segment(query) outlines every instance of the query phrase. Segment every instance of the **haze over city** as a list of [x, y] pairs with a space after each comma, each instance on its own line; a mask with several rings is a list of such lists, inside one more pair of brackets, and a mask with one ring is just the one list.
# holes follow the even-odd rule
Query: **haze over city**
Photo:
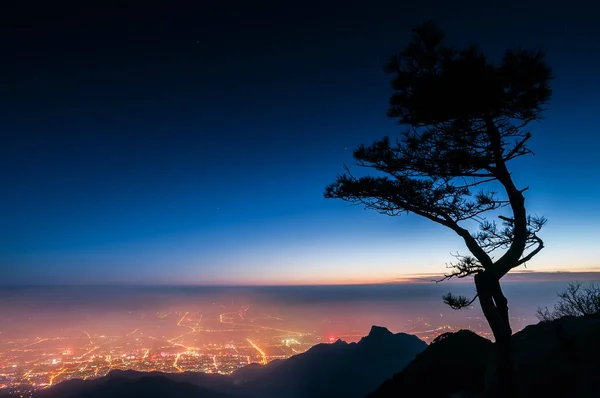
[[[353, 343], [368, 334], [371, 325], [384, 325], [393, 331], [411, 333], [429, 343], [440, 334], [465, 328], [491, 338], [491, 332], [477, 307], [458, 312], [443, 304], [440, 298], [449, 289], [456, 293], [472, 294], [472, 285], [464, 283], [434, 284], [406, 284], [377, 285], [254, 287], [206, 287], [62, 286], [5, 288], [0, 290], [0, 313], [2, 317], [0, 334], [0, 388], [28, 384], [44, 389], [67, 379], [100, 377], [115, 369], [172, 372], [194, 371], [228, 374], [251, 363], [264, 363], [298, 354], [319, 343], [331, 343], [340, 339]], [[556, 292], [565, 286], [562, 281], [537, 282], [535, 291], [531, 282], [508, 282], [505, 289], [514, 306], [511, 321], [516, 331], [536, 321], [535, 312], [538, 306], [551, 306], [556, 300]]]

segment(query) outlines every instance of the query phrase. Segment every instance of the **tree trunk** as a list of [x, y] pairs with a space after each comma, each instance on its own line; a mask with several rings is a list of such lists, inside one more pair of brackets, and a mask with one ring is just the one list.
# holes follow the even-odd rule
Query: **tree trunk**
[[475, 275], [475, 283], [481, 307], [493, 333], [495, 340], [495, 349], [496, 371], [495, 373], [496, 383], [492, 383], [492, 391], [486, 392], [486, 397], [518, 398], [518, 393], [516, 385], [511, 342], [512, 331], [510, 325], [508, 313], [508, 301], [503, 294], [500, 286], [499, 279], [488, 271]]

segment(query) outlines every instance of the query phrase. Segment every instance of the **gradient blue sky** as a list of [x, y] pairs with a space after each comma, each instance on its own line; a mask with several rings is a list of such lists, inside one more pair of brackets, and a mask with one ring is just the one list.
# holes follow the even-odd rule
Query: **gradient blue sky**
[[400, 132], [394, 120], [386, 118], [390, 78], [381, 71], [382, 61], [408, 43], [412, 26], [431, 18], [446, 31], [449, 42], [460, 46], [474, 41], [495, 58], [507, 47], [519, 45], [544, 49], [556, 76], [553, 99], [544, 122], [533, 126], [532, 147], [537, 154], [514, 165], [515, 177], [521, 186], [530, 185], [526, 200], [530, 210], [550, 219], [543, 233], [547, 247], [529, 266], [529, 270], [599, 271], [600, 207], [598, 203], [600, 176], [598, 113], [600, 106], [600, 28], [593, 13], [571, 0], [568, 8], [551, 3], [507, 1], [500, 3], [422, 1], [240, 2], [198, 6], [170, 1], [170, 8], [88, 9], [27, 8], [8, 15], [12, 22], [2, 28], [1, 113], [0, 177], [3, 187], [0, 197], [0, 263], [2, 284], [122, 283], [257, 284], [337, 283], [396, 280], [412, 274], [441, 274], [452, 252], [465, 249], [457, 235], [416, 216], [389, 218], [322, 197], [324, 188], [350, 159], [354, 146]]

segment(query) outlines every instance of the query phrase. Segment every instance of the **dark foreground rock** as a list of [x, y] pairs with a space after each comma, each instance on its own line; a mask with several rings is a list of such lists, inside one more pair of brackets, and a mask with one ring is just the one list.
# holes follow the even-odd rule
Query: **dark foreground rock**
[[[597, 379], [600, 374], [600, 317], [565, 317], [554, 321], [541, 323], [527, 327], [513, 336], [513, 346], [518, 386], [522, 396], [529, 398], [564, 397], [575, 398], [600, 398], [600, 384]], [[489, 358], [489, 365], [486, 380], [486, 385], [491, 388], [494, 384], [494, 355]]]
[[[553, 321], [529, 326], [514, 335], [512, 339], [519, 398], [600, 398], [600, 384], [597, 380], [600, 373], [600, 317], [566, 317]], [[495, 354], [492, 343], [468, 331], [462, 331], [441, 336], [400, 373], [384, 383], [371, 394], [369, 398], [415, 397], [424, 398], [499, 398], [495, 392], [497, 384], [495, 376]]]
[[484, 390], [485, 368], [492, 345], [490, 341], [468, 330], [462, 330], [455, 333], [447, 333], [440, 336], [429, 345], [427, 349], [416, 357], [403, 371], [381, 385], [376, 391], [369, 395], [369, 398], [395, 398], [400, 397], [407, 398], [411, 397], [428, 398], [446, 398], [455, 393], [468, 394], [480, 393]]

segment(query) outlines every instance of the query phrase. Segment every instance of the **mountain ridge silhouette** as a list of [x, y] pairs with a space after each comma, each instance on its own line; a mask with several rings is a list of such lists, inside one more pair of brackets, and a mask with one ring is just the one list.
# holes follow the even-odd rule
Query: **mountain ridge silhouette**
[[[252, 364], [229, 375], [207, 374], [190, 372], [176, 373], [113, 371], [103, 378], [91, 380], [69, 380], [35, 394], [35, 398], [165, 398], [411, 398], [482, 398], [495, 388], [494, 350], [492, 342], [468, 330], [441, 334], [429, 346], [415, 336], [402, 333], [393, 334], [385, 328], [373, 327], [369, 334], [353, 344], [340, 340], [330, 344], [318, 344], [305, 352], [284, 360], [277, 360], [265, 365]], [[559, 396], [578, 398], [598, 398], [597, 376], [600, 372], [600, 317], [595, 316], [564, 318], [529, 326], [513, 335], [512, 343], [515, 354], [517, 382], [522, 398], [545, 398]]]
[[192, 397], [197, 398], [254, 398], [263, 397], [278, 398], [327, 397], [362, 398], [384, 381], [400, 371], [428, 346], [414, 335], [403, 333], [393, 333], [382, 326], [373, 326], [368, 334], [355, 343], [348, 343], [342, 340], [331, 343], [316, 344], [307, 351], [284, 360], [277, 360], [264, 365], [252, 364], [240, 369], [229, 375], [210, 374], [193, 372], [171, 373], [114, 370], [102, 378], [91, 380], [69, 380], [35, 394], [34, 398], [106, 398], [137, 397], [136, 390], [145, 391], [146, 384], [155, 386], [147, 393], [155, 394], [160, 391], [163, 395], [147, 395], [148, 398]]

